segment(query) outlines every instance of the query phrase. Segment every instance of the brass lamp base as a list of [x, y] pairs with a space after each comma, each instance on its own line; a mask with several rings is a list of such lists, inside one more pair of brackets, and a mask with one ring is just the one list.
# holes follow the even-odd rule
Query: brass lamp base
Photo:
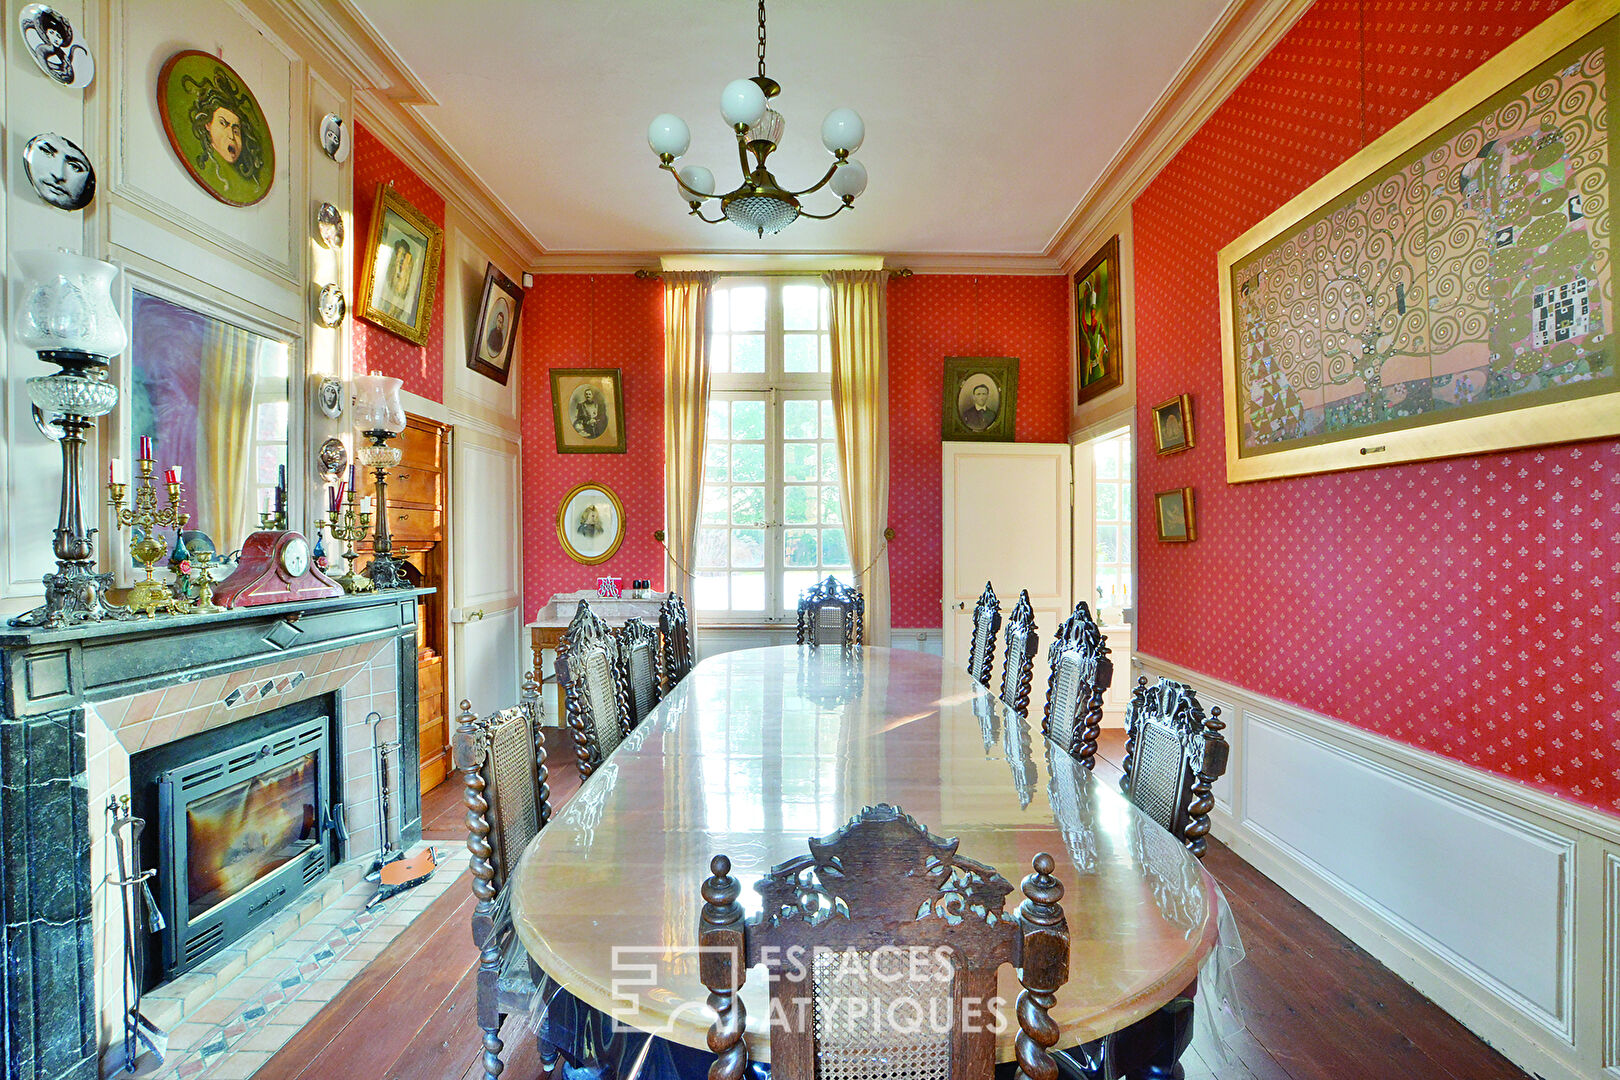
[[97, 573], [92, 565], [59, 562], [59, 572], [43, 576], [45, 603], [8, 621], [10, 626], [55, 629], [84, 622], [110, 621], [129, 617], [129, 610], [113, 606], [105, 598], [113, 586], [113, 574]]

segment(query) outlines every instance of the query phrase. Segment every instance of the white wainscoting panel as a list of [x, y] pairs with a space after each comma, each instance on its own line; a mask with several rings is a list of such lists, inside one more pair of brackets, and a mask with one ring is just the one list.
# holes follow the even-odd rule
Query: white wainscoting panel
[[1568, 999], [1573, 964], [1568, 949], [1574, 843], [1569, 839], [1495, 812], [1429, 784], [1373, 764], [1256, 714], [1247, 722], [1244, 784], [1247, 791], [1245, 825], [1269, 837], [1364, 901], [1403, 923], [1506, 998], [1516, 999], [1561, 1038], [1571, 1039]]
[[1217, 807], [1211, 819], [1216, 837], [1532, 1075], [1551, 1080], [1590, 1080], [1602, 1073], [1620, 1080], [1620, 819], [1477, 769], [1140, 653], [1142, 674], [1178, 679], [1194, 686], [1205, 708], [1219, 704], [1233, 750], [1228, 775], [1216, 785]]

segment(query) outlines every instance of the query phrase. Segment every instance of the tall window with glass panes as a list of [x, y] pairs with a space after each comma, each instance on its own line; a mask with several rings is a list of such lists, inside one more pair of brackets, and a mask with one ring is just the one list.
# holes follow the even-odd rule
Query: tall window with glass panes
[[728, 279], [712, 291], [709, 340], [711, 384], [695, 573], [694, 607], [716, 621], [773, 622], [790, 618], [802, 590], [830, 573], [848, 583], [853, 579], [840, 505], [840, 475], [831, 399], [831, 350], [827, 289], [818, 281], [792, 278]]

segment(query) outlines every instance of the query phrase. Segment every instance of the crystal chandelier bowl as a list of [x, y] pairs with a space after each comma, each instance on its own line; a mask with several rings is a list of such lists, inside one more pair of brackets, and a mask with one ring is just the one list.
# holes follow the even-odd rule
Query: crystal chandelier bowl
[[101, 378], [88, 375], [58, 374], [29, 378], [26, 383], [29, 399], [46, 415], [74, 414], [85, 417], [99, 417], [109, 413], [118, 400], [117, 387]]

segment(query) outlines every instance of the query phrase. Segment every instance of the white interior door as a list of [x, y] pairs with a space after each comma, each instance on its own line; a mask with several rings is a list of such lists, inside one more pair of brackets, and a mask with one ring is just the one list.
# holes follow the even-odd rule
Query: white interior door
[[451, 611], [452, 683], [448, 697], [452, 717], [464, 697], [479, 715], [516, 704], [519, 695], [522, 620], [521, 591], [520, 444], [500, 434], [462, 424], [454, 429], [451, 456], [452, 585], [453, 591]]
[[[1071, 458], [1068, 444], [1010, 444], [945, 442], [942, 453], [944, 656], [948, 664], [965, 666], [973, 607], [987, 580], [993, 583], [1004, 613], [1009, 612], [1022, 590], [1028, 590], [1037, 621], [1040, 654], [1032, 684], [1030, 716], [1042, 715], [1046, 689], [1045, 651], [1059, 622], [1071, 611]], [[1000, 689], [1002, 648], [998, 647], [991, 688]]]

